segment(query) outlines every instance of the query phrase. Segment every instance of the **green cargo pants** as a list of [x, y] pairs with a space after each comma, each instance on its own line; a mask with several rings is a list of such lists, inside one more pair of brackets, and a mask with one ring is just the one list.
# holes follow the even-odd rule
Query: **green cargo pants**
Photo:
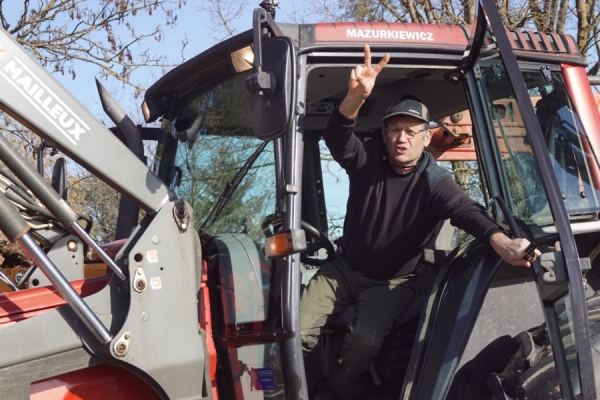
[[356, 383], [361, 373], [367, 369], [378, 353], [384, 338], [389, 334], [413, 300], [421, 291], [421, 284], [419, 276], [408, 276], [385, 281], [375, 280], [362, 276], [350, 268], [347, 261], [338, 254], [335, 260], [322, 266], [319, 271], [308, 284], [301, 297], [301, 335], [309, 393], [313, 391], [319, 380], [314, 371], [320, 371], [320, 360], [316, 359], [313, 350], [317, 344], [319, 335], [329, 316], [342, 312], [352, 305], [356, 307], [356, 316], [348, 328], [339, 359], [329, 383], [332, 390], [340, 399], [351, 399], [356, 393]]

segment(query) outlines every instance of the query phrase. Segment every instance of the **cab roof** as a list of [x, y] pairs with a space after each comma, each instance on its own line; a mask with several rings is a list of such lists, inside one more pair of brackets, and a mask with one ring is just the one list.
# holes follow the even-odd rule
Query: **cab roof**
[[[364, 42], [370, 44], [374, 59], [385, 52], [392, 53], [392, 63], [407, 63], [448, 67], [459, 66], [468, 43], [469, 29], [461, 26], [405, 23], [367, 22], [344, 22], [340, 23], [296, 24], [277, 24], [283, 34], [292, 38], [299, 54], [309, 54], [311, 63], [331, 63], [335, 57], [335, 64], [345, 68], [358, 62], [362, 56]], [[170, 71], [147, 90], [144, 97], [163, 104], [164, 114], [168, 117], [169, 105], [173, 99], [185, 97], [192, 92], [200, 93], [213, 87], [226, 78], [236, 74], [230, 54], [252, 44], [252, 31], [248, 30], [210, 48]], [[585, 65], [572, 36], [528, 31], [508, 31], [517, 59], [524, 61]], [[333, 81], [329, 86], [311, 88], [314, 100], [309, 97], [308, 101], [318, 101], [336, 94]], [[347, 73], [338, 75], [332, 74], [330, 79], [347, 80]], [[331, 91], [314, 97], [315, 91]]]

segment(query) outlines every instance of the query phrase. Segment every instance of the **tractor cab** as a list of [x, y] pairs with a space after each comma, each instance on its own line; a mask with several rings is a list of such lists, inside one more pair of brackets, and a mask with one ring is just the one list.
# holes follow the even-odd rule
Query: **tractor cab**
[[[564, 35], [505, 31], [492, 2], [480, 1], [477, 22], [469, 32], [460, 27], [403, 24], [351, 23], [304, 25], [276, 24], [264, 9], [254, 12], [254, 29], [222, 43], [162, 77], [146, 94], [144, 109], [149, 122], [161, 117], [161, 124], [170, 137], [160, 149], [162, 161], [156, 172], [194, 209], [196, 225], [204, 241], [203, 258], [207, 265], [216, 358], [229, 366], [218, 372], [214, 385], [228, 387], [228, 398], [251, 398], [261, 383], [264, 398], [278, 397], [285, 390], [286, 397], [306, 398], [299, 335], [299, 292], [321, 265], [336, 256], [333, 229], [343, 225], [347, 179], [332, 160], [321, 138], [329, 117], [345, 95], [351, 68], [363, 61], [363, 43], [370, 43], [374, 61], [389, 52], [392, 59], [378, 77], [374, 91], [361, 110], [354, 131], [363, 141], [381, 141], [381, 119], [386, 107], [406, 95], [416, 96], [430, 109], [434, 134], [428, 151], [451, 170], [453, 162], [463, 161], [477, 172], [467, 176], [465, 186], [512, 236], [529, 238], [544, 254], [531, 270], [506, 266], [490, 248], [467, 237], [459, 245], [452, 227], [426, 250], [435, 278], [412, 323], [400, 328], [390, 343], [402, 336], [403, 349], [386, 352], [403, 358], [398, 367], [382, 359], [364, 377], [372, 392], [409, 398], [477, 398], [483, 395], [531, 391], [543, 378], [507, 382], [502, 374], [510, 356], [523, 346], [518, 335], [543, 325], [544, 335], [535, 336], [537, 348], [553, 348], [543, 361], [530, 363], [531, 374], [539, 374], [551, 363], [555, 389], [565, 397], [595, 398], [595, 385], [585, 293], [590, 293], [598, 232], [599, 192], [598, 139], [592, 135], [599, 122], [583, 65], [572, 38]], [[321, 366], [326, 376], [335, 360], [335, 326], [325, 333]], [[482, 359], [495, 360], [481, 370]]]
[[[596, 399], [600, 374], [599, 357], [592, 340], [599, 332], [595, 317], [600, 310], [600, 166], [598, 162], [600, 118], [580, 54], [572, 36], [504, 29], [494, 1], [479, 0], [476, 22], [470, 27], [398, 23], [359, 23], [277, 24], [269, 7], [253, 11], [253, 28], [218, 44], [162, 76], [145, 94], [142, 108], [146, 122], [161, 126], [150, 135], [157, 143], [153, 165], [146, 167], [141, 140], [149, 131], [128, 131], [124, 145], [61, 87], [2, 30], [3, 54], [0, 60], [0, 108], [23, 122], [46, 142], [105, 181], [136, 207], [129, 215], [124, 240], [109, 247], [98, 246], [62, 197], [0, 137], [0, 159], [24, 185], [20, 192], [3, 180], [0, 198], [0, 230], [27, 251], [45, 285], [0, 295], [0, 340], [4, 345], [0, 366], [0, 394], [3, 399], [82, 397], [88, 399], [308, 399], [305, 370], [316, 369], [327, 380], [352, 310], [329, 323], [322, 332], [318, 365], [304, 365], [301, 347], [299, 302], [301, 290], [324, 263], [335, 259], [345, 212], [347, 181], [322, 141], [330, 115], [345, 96], [351, 69], [364, 61], [363, 44], [369, 43], [375, 61], [388, 52], [392, 59], [378, 77], [374, 91], [360, 111], [354, 133], [363, 141], [381, 141], [381, 119], [387, 107], [405, 96], [415, 96], [429, 107], [433, 137], [427, 149], [512, 237], [526, 237], [543, 255], [529, 268], [508, 267], [487, 245], [457, 232], [451, 225], [441, 223], [421, 256], [429, 277], [424, 295], [413, 302], [410, 313], [386, 340], [380, 355], [360, 380], [366, 399], [464, 399], [469, 398]], [[111, 271], [107, 276], [71, 281], [68, 270], [81, 276], [84, 250], [92, 249]]]

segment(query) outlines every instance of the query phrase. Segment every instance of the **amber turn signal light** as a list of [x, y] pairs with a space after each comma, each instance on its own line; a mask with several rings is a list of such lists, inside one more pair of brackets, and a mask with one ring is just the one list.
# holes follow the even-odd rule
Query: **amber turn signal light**
[[280, 232], [265, 239], [265, 253], [268, 258], [276, 258], [300, 252], [307, 248], [305, 232], [301, 229], [291, 229], [291, 230]]

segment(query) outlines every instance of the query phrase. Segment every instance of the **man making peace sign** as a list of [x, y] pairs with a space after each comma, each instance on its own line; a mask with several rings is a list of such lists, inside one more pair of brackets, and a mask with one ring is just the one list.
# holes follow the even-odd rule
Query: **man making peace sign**
[[421, 290], [421, 280], [418, 265], [423, 249], [440, 221], [447, 219], [482, 242], [488, 244], [509, 264], [528, 267], [533, 260], [524, 252], [530, 243], [525, 239], [509, 239], [481, 205], [465, 194], [446, 170], [438, 166], [432, 156], [423, 150], [430, 143], [429, 114], [425, 105], [410, 97], [388, 107], [382, 121], [383, 144], [376, 141], [361, 142], [353, 132], [359, 109], [371, 93], [378, 75], [391, 59], [387, 53], [377, 65], [371, 66], [370, 46], [364, 45], [365, 62], [352, 70], [346, 96], [333, 113], [324, 133], [324, 139], [334, 158], [347, 172], [351, 184], [344, 227], [342, 248], [334, 261], [323, 265], [301, 296], [301, 332], [309, 389], [312, 396], [317, 384], [311, 371], [316, 361], [306, 361], [316, 344], [321, 329], [329, 315], [336, 314], [354, 305], [357, 311], [345, 337], [339, 360], [325, 393], [321, 390], [317, 398], [350, 399], [361, 398], [356, 386], [360, 374], [366, 370], [379, 351], [382, 342]]

